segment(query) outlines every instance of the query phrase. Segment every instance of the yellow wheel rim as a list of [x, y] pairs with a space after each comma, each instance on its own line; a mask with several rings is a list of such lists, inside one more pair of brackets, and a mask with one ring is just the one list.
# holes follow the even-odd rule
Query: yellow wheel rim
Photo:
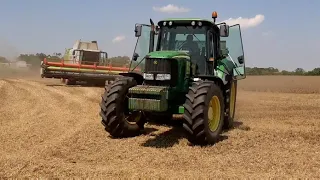
[[209, 129], [213, 132], [217, 130], [218, 129], [221, 115], [221, 110], [220, 101], [218, 97], [217, 96], [213, 96], [210, 101], [208, 111], [208, 117]]
[[230, 100], [229, 106], [229, 110], [230, 116], [233, 116], [235, 107], [235, 94], [236, 96], [235, 92], [236, 94], [235, 88], [235, 84], [233, 81], [231, 86], [230, 93], [230, 98], [229, 102]]

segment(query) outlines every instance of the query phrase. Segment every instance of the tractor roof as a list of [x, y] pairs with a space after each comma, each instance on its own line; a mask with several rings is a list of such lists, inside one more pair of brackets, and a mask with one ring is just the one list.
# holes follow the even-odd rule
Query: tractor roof
[[211, 21], [206, 19], [196, 18], [169, 18], [161, 20], [164, 21], [171, 21], [169, 20], [173, 21], [177, 20], [181, 20], [192, 21], [190, 20], [199, 21], [204, 21], [213, 22]]
[[200, 21], [204, 22], [213, 23], [212, 21], [206, 19], [196, 18], [166, 18], [168, 19], [164, 19], [160, 21]]
[[169, 18], [161, 20], [158, 23], [159, 26], [162, 26], [163, 24], [163, 22], [167, 22], [171, 21], [175, 23], [176, 25], [180, 24], [181, 25], [185, 25], [190, 23], [191, 21], [202, 22], [203, 26], [209, 26], [213, 25], [213, 21], [207, 20], [208, 19], [194, 18]]

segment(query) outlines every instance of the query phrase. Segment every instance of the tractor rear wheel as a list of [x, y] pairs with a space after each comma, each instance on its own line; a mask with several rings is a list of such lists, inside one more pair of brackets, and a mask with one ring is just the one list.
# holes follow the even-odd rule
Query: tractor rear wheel
[[226, 91], [226, 102], [225, 100], [226, 106], [225, 111], [226, 113], [224, 121], [224, 129], [230, 129], [233, 127], [235, 112], [236, 103], [237, 89], [237, 82], [236, 80], [232, 80], [229, 84], [229, 88]]
[[128, 105], [128, 99], [127, 95], [129, 88], [137, 85], [137, 82], [132, 78], [125, 77], [117, 80], [107, 86], [103, 95], [100, 105], [101, 108], [100, 115], [102, 118], [102, 123], [105, 127], [105, 130], [112, 136], [117, 138], [126, 137], [130, 137], [139, 135], [143, 129], [146, 121], [143, 112], [139, 111], [129, 112]]
[[218, 85], [211, 81], [200, 81], [195, 83], [189, 88], [189, 92], [186, 96], [186, 101], [184, 105], [185, 111], [183, 117], [183, 128], [187, 131], [189, 143], [190, 142], [193, 144], [202, 144], [200, 145], [208, 144], [212, 144], [218, 141], [220, 137], [222, 131], [224, 116], [224, 102], [223, 93], [221, 89]]

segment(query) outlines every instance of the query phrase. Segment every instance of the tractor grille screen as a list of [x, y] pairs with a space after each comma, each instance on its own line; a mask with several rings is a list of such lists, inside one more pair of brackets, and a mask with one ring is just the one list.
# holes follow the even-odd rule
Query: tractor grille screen
[[171, 80], [161, 81], [156, 80], [150, 81], [152, 80], [146, 80], [145, 83], [149, 85], [168, 86], [172, 86], [172, 87], [176, 85], [178, 78], [178, 67], [177, 60], [175, 59], [155, 58], [146, 58], [145, 65], [145, 72], [154, 74], [156, 77], [156, 74], [171, 74]]
[[151, 58], [147, 58], [145, 64], [145, 71], [149, 73], [171, 73], [171, 65], [170, 61], [173, 61], [170, 59], [163, 59]]

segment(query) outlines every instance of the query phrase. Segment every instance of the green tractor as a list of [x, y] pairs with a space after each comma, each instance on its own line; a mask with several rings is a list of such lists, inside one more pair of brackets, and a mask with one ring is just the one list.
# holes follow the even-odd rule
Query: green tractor
[[[121, 73], [122, 76], [107, 87], [102, 97], [100, 116], [106, 131], [113, 137], [117, 138], [137, 136], [143, 132], [144, 124], [151, 119], [166, 121], [176, 119], [172, 117], [180, 117], [189, 141], [193, 144], [212, 144], [219, 141], [222, 131], [229, 129], [233, 126], [235, 111], [237, 88], [237, 81], [246, 78], [243, 47], [240, 26], [239, 24], [230, 26], [225, 23], [216, 23], [217, 13], [213, 11], [212, 15], [213, 21], [201, 19], [167, 19], [159, 21], [157, 27], [150, 18], [150, 24], [135, 24], [135, 34], [137, 42], [129, 73]], [[138, 66], [143, 67], [143, 74], [132, 72]]]

